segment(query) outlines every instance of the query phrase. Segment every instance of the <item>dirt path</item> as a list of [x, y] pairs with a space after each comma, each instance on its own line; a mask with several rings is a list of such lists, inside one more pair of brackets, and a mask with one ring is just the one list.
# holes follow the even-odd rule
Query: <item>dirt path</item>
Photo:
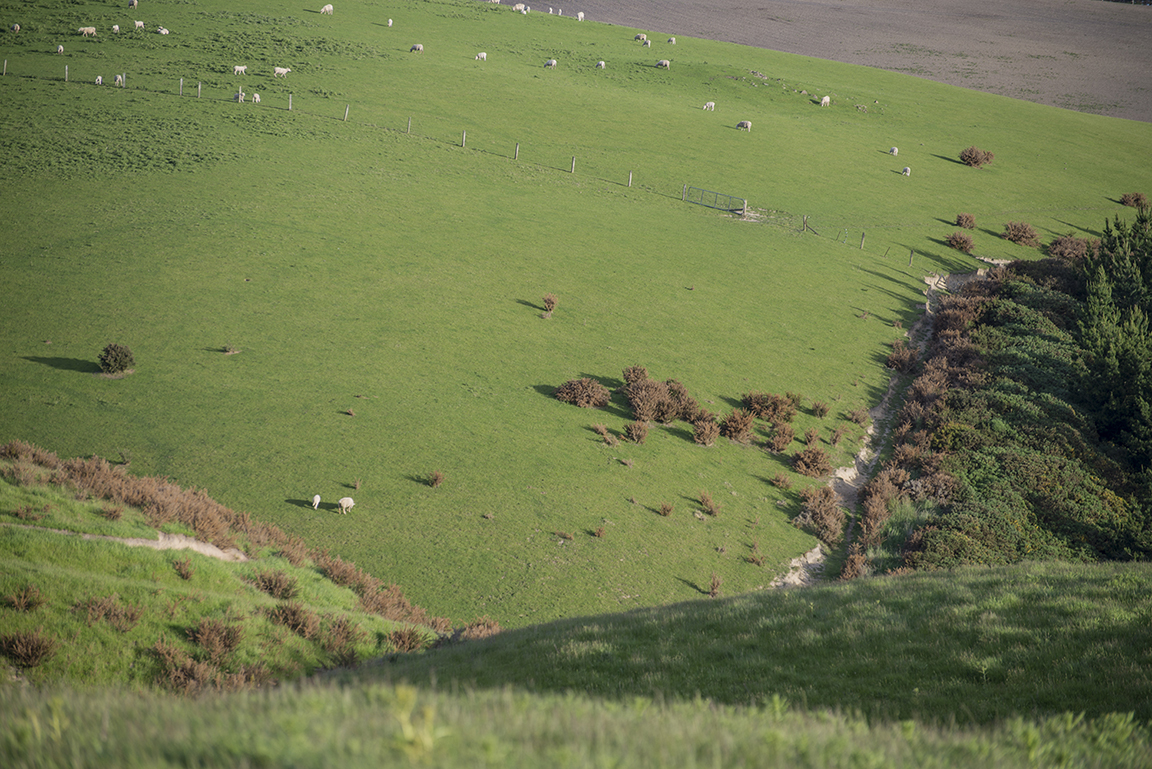
[[112, 541], [136, 547], [146, 547], [157, 550], [172, 550], [189, 549], [206, 556], [229, 562], [241, 562], [249, 560], [243, 552], [234, 548], [223, 550], [215, 546], [184, 535], [158, 532], [158, 539], [132, 538], [125, 538], [74, 532], [64, 530], [18, 524], [5, 523], [4, 525], [64, 535], [77, 536], [84, 540], [97, 541]]
[[635, 27], [653, 33], [654, 49], [664, 47], [665, 35], [683, 35], [730, 42], [899, 72], [958, 86], [1079, 111], [1152, 122], [1152, 89], [1146, 80], [1152, 66], [1152, 6], [1092, 0], [917, 0], [612, 0], [581, 0], [567, 12], [584, 11], [588, 20]]

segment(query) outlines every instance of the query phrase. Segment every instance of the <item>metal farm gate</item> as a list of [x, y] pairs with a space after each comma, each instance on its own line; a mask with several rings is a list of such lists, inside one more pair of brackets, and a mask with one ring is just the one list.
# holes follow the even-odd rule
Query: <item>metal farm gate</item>
[[690, 186], [684, 185], [681, 199], [687, 202], [702, 205], [716, 209], [744, 214], [747, 208], [747, 199]]

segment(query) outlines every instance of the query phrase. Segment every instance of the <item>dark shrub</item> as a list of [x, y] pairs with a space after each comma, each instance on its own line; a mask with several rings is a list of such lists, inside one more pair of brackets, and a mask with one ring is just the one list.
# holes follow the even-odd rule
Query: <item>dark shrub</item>
[[56, 651], [57, 643], [53, 638], [42, 634], [41, 629], [34, 631], [0, 635], [0, 651], [18, 665], [25, 668], [34, 668], [52, 656]]
[[624, 368], [622, 375], [626, 386], [648, 379], [648, 373], [645, 367], [637, 365]]
[[282, 571], [257, 571], [251, 581], [256, 588], [277, 599], [286, 600], [294, 598], [297, 593], [297, 581]]
[[123, 508], [119, 506], [105, 505], [101, 508], [98, 514], [108, 520], [113, 522], [121, 520], [123, 511]]
[[666, 502], [661, 504], [658, 511], [661, 516], [668, 517], [671, 515], [674, 510], [674, 506]]
[[768, 444], [771, 449], [776, 452], [781, 452], [786, 450], [794, 440], [795, 436], [795, 431], [789, 424], [779, 423], [774, 426], [774, 432]]
[[596, 528], [593, 533], [593, 536], [597, 538], [604, 538], [606, 535], [606, 529], [602, 526]]
[[672, 400], [666, 384], [656, 380], [642, 379], [625, 386], [624, 392], [633, 410], [636, 419], [643, 422], [655, 421], [668, 422], [676, 418], [677, 409]]
[[1087, 239], [1078, 238], [1070, 233], [1056, 238], [1047, 246], [1047, 253], [1050, 257], [1071, 260], [1078, 260], [1086, 257], [1092, 249], [1091, 242]]
[[232, 654], [238, 647], [243, 637], [243, 628], [237, 625], [229, 625], [219, 620], [202, 617], [197, 627], [188, 629], [187, 634], [189, 640], [202, 648], [213, 665], [220, 665], [226, 657]]
[[864, 575], [866, 564], [866, 557], [860, 548], [859, 543], [855, 542], [851, 545], [840, 574], [840, 580], [849, 580], [857, 578]]
[[1040, 242], [1039, 237], [1030, 224], [1022, 222], [1010, 222], [1005, 225], [1005, 230], [1002, 237], [1020, 245], [1031, 247], [1040, 247]]
[[974, 146], [970, 146], [961, 152], [959, 156], [961, 161], [969, 166], [978, 168], [990, 163], [994, 160], [994, 155], [992, 152], [984, 151]]
[[820, 418], [825, 418], [830, 411], [830, 407], [828, 403], [821, 401], [814, 401], [812, 407], [812, 411], [814, 415]]
[[836, 495], [830, 487], [820, 486], [801, 489], [802, 511], [794, 521], [794, 525], [807, 530], [829, 545], [836, 545], [842, 538], [845, 519], [845, 512], [837, 503]]
[[646, 422], [640, 421], [636, 421], [625, 426], [625, 437], [629, 440], [637, 444], [643, 444], [648, 434], [648, 426]]
[[698, 444], [706, 446], [713, 446], [720, 433], [720, 427], [713, 421], [699, 421], [694, 423], [694, 430], [693, 439]]
[[869, 419], [869, 412], [865, 409], [859, 408], [861, 409], [854, 409], [848, 413], [849, 420], [862, 427], [867, 426]]
[[722, 579], [713, 571], [710, 581], [709, 596], [716, 599], [720, 594], [720, 589], [722, 585]]
[[703, 509], [706, 513], [712, 516], [718, 516], [721, 509], [721, 505], [713, 500], [710, 494], [703, 489], [700, 493], [700, 502]]
[[552, 314], [557, 302], [557, 297], [551, 293], [547, 293], [543, 298], [545, 310], [548, 314]]
[[319, 617], [313, 612], [301, 604], [294, 602], [288, 602], [268, 609], [267, 614], [270, 620], [276, 624], [283, 625], [293, 632], [305, 639], [310, 639], [315, 635], [320, 625]]
[[46, 600], [38, 588], [34, 585], [27, 585], [16, 592], [5, 596], [6, 603], [14, 609], [23, 612], [33, 611], [46, 603]]
[[559, 387], [555, 394], [557, 399], [583, 408], [606, 406], [610, 400], [610, 392], [596, 380], [586, 377], [576, 380], [570, 380]]
[[965, 229], [974, 229], [976, 225], [974, 215], [967, 213], [959, 213], [956, 218], [955, 225]]
[[192, 566], [189, 557], [184, 559], [173, 561], [173, 567], [177, 574], [185, 581], [191, 580], [196, 570]]
[[754, 419], [752, 412], [737, 408], [733, 410], [731, 414], [723, 420], [720, 426], [720, 433], [732, 440], [742, 443], [747, 443], [750, 437]]
[[772, 485], [778, 488], [785, 490], [789, 489], [792, 484], [792, 480], [787, 474], [780, 472], [775, 475], [771, 480]]
[[130, 349], [126, 346], [115, 343], [111, 343], [105, 347], [99, 357], [99, 362], [102, 372], [109, 374], [117, 374], [127, 372], [135, 365], [134, 357]]
[[438, 488], [443, 482], [445, 477], [443, 473], [439, 471], [434, 471], [428, 476], [427, 483], [431, 488]]
[[341, 616], [331, 620], [322, 633], [322, 646], [332, 659], [334, 664], [341, 667], [347, 667], [355, 664], [358, 657], [356, 645], [363, 642], [367, 637], [366, 632], [356, 623], [346, 616]]
[[420, 650], [426, 645], [426, 638], [415, 628], [410, 627], [393, 631], [389, 634], [388, 639], [396, 651], [402, 653], [407, 653]]
[[1127, 193], [1122, 196], [1120, 201], [1123, 205], [1138, 208], [1143, 208], [1148, 205], [1145, 193], [1135, 192], [1133, 193]]
[[970, 254], [973, 248], [974, 244], [972, 237], [964, 232], [956, 231], [947, 237], [947, 244], [954, 249]]
[[817, 447], [808, 447], [797, 454], [794, 460], [794, 469], [799, 473], [806, 476], [816, 478], [828, 475], [833, 469], [827, 452]]
[[905, 374], [910, 373], [915, 365], [917, 358], [917, 354], [915, 349], [908, 346], [904, 339], [898, 339], [892, 342], [892, 351], [887, 358], [887, 366], [895, 370]]
[[830, 437], [829, 441], [832, 446], [839, 446], [844, 436], [848, 431], [846, 427], [841, 426], [834, 429]]
[[805, 431], [805, 444], [810, 447], [816, 445], [819, 441], [819, 432], [814, 428], [810, 428]]
[[786, 396], [756, 392], [750, 392], [743, 396], [743, 404], [755, 417], [776, 424], [784, 422], [791, 422], [798, 410], [798, 404], [794, 402], [790, 394]]
[[120, 605], [118, 594], [102, 597], [91, 597], [85, 601], [78, 602], [72, 610], [86, 614], [86, 622], [90, 627], [98, 621], [103, 620], [122, 633], [130, 630], [136, 625], [143, 613], [142, 607], [131, 605]]

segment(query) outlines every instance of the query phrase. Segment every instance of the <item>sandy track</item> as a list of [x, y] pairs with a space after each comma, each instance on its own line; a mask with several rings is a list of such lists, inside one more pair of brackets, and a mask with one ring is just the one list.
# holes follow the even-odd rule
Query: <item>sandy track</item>
[[945, 83], [1080, 111], [1152, 122], [1152, 87], [1147, 78], [1152, 69], [1152, 7], [1095, 0], [836, 0], [581, 0], [567, 12], [584, 11], [588, 19], [654, 31], [654, 52], [663, 46], [664, 35], [683, 35], [738, 43], [910, 74]]

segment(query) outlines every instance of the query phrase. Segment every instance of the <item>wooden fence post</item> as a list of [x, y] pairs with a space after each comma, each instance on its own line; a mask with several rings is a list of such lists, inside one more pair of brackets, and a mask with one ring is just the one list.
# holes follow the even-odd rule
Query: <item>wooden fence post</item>
[[292, 94], [289, 94], [288, 105], [288, 110], [292, 112]]
[[807, 223], [808, 217], [809, 216], [805, 215], [803, 217], [803, 221], [802, 225], [801, 232], [804, 232], [807, 228]]
[[629, 189], [632, 185], [633, 173], [631, 170], [629, 173], [628, 185]]
[[462, 135], [461, 146], [462, 148], [466, 147], [466, 130], [462, 130]]
[[684, 184], [682, 190], [682, 201], [686, 201], [686, 192], [687, 186], [688, 185]]
[[514, 156], [514, 160], [518, 160], [518, 156], [519, 152], [520, 144], [517, 142], [515, 146]]
[[182, 96], [183, 92], [183, 87], [184, 79], [180, 77], [179, 84], [179, 95]]
[[572, 158], [571, 170], [570, 173], [574, 173], [575, 169], [576, 162], [576, 158], [574, 155]]
[[909, 261], [908, 263], [910, 267], [911, 265], [912, 267], [914, 250], [910, 250], [909, 257]]
[[6, 75], [7, 60], [5, 59], [3, 63], [3, 75]]
[[349, 104], [346, 104], [346, 108], [343, 120], [346, 122], [349, 114], [350, 106]]
[[410, 116], [408, 119], [408, 124], [406, 133], [410, 134], [411, 128], [412, 119]]
[[889, 246], [884, 255], [885, 259], [886, 258], [889, 252], [891, 247]]
[[68, 65], [66, 65], [65, 68], [65, 82], [68, 82]]
[[198, 81], [197, 90], [197, 98], [201, 98], [201, 93], [202, 83]]
[[862, 233], [860, 245], [860, 249], [863, 250], [865, 241], [865, 235], [866, 233], [862, 231]]

